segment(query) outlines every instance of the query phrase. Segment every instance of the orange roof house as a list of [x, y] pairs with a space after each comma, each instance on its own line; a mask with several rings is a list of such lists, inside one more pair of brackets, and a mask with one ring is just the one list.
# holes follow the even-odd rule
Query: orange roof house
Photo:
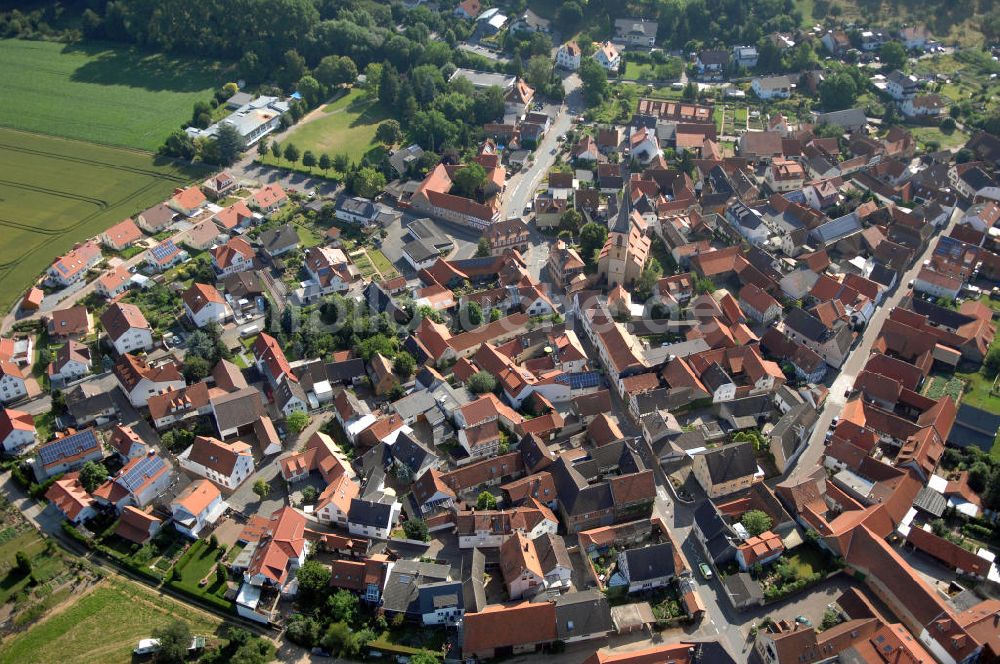
[[78, 523], [94, 515], [94, 509], [95, 499], [88, 494], [79, 480], [79, 475], [76, 471], [65, 475], [54, 483], [45, 494], [45, 498], [51, 503], [64, 515], [66, 519], [74, 523]]
[[555, 604], [548, 602], [534, 603], [524, 602], [519, 604], [509, 605], [489, 605], [482, 612], [465, 614], [464, 622], [463, 656], [484, 659], [493, 657], [497, 650], [511, 648], [515, 653], [533, 651], [536, 646], [554, 641], [557, 637]]
[[102, 243], [111, 249], [119, 251], [137, 242], [142, 239], [143, 235], [139, 228], [131, 218], [128, 218], [107, 229], [101, 236]]

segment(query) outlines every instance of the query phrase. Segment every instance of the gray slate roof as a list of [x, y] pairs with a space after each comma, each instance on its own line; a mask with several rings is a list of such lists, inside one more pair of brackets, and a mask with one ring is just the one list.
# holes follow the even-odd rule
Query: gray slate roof
[[704, 454], [708, 472], [713, 483], [718, 484], [727, 482], [756, 473], [757, 467], [751, 442], [742, 442], [723, 446], [710, 450]]

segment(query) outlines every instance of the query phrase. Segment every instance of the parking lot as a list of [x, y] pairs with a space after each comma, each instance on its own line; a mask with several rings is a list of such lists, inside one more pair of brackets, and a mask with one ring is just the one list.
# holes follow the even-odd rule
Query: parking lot
[[[415, 272], [410, 264], [403, 256], [403, 246], [412, 239], [407, 234], [407, 226], [418, 217], [405, 214], [398, 220], [394, 221], [385, 228], [387, 235], [381, 242], [381, 251], [395, 266], [403, 274], [407, 276], [413, 276]], [[455, 248], [447, 257], [453, 260], [472, 258], [475, 254], [477, 249], [480, 236], [476, 231], [431, 218], [430, 223], [437, 227], [439, 231], [450, 238], [455, 243]]]

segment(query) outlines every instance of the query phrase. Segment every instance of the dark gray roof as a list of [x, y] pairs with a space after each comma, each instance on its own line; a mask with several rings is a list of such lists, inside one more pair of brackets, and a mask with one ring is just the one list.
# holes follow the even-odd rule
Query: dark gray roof
[[435, 453], [404, 432], [397, 436], [395, 443], [391, 447], [391, 453], [394, 460], [408, 467], [413, 473], [417, 473], [436, 457]]
[[879, 262], [876, 262], [868, 278], [872, 281], [888, 288], [892, 286], [897, 276], [897, 272]]
[[439, 256], [439, 253], [437, 249], [423, 240], [418, 238], [407, 243], [403, 247], [403, 251], [416, 263], [420, 263]]
[[943, 495], [928, 487], [922, 487], [915, 499], [913, 505], [916, 508], [937, 518], [942, 516], [947, 506], [947, 499]]
[[381, 502], [374, 500], [359, 498], [353, 498], [348, 513], [348, 519], [350, 523], [380, 528], [388, 528], [390, 519], [392, 506], [390, 502]]
[[264, 231], [260, 236], [259, 241], [264, 251], [270, 254], [279, 253], [286, 248], [297, 246], [299, 242], [299, 237], [294, 227], [290, 224], [286, 224], [282, 226]]
[[770, 413], [771, 408], [771, 398], [769, 394], [766, 393], [762, 394], [758, 394], [722, 402], [719, 406], [720, 410], [720, 416], [727, 416], [732, 419], [748, 417], [756, 417]]
[[446, 565], [407, 560], [400, 560], [395, 563], [387, 581], [383, 593], [383, 608], [388, 611], [413, 615], [420, 615], [419, 591], [421, 586], [446, 581], [450, 578], [451, 567]]
[[252, 271], [241, 271], [223, 277], [222, 281], [225, 291], [236, 299], [263, 294], [263, 290], [257, 273]]
[[953, 330], [976, 320], [975, 318], [944, 307], [940, 306], [919, 298], [912, 298], [910, 308], [915, 312], [922, 315], [927, 316], [929, 321], [935, 325], [945, 327]]
[[573, 568], [565, 543], [560, 536], [549, 533], [545, 533], [534, 540], [537, 556], [544, 574], [547, 574], [559, 567], [571, 569]]
[[715, 484], [725, 483], [744, 477], [755, 474], [757, 469], [756, 461], [751, 442], [742, 442], [723, 446], [708, 451], [703, 455], [711, 481]]
[[763, 223], [759, 215], [744, 203], [737, 201], [727, 211], [727, 215], [736, 221], [742, 227], [752, 230], [757, 228]]
[[796, 307], [792, 307], [788, 312], [785, 317], [784, 321], [787, 326], [802, 336], [820, 344], [831, 336], [831, 331], [820, 319], [803, 309]]
[[590, 636], [600, 636], [609, 633], [613, 628], [609, 606], [606, 597], [594, 588], [582, 591], [565, 593], [556, 598], [555, 602], [557, 625], [557, 638], [565, 640]]
[[732, 598], [734, 604], [741, 605], [750, 602], [758, 602], [763, 599], [763, 594], [759, 583], [753, 579], [749, 574], [742, 572], [727, 576], [723, 579], [723, 583], [729, 596]]
[[706, 539], [710, 539], [721, 533], [724, 534], [732, 534], [731, 529], [713, 502], [706, 499], [700, 503], [694, 512], [693, 516], [695, 524]]
[[264, 405], [263, 398], [259, 390], [253, 387], [248, 387], [211, 399], [219, 431], [223, 431], [249, 425], [259, 420], [264, 413]]
[[567, 514], [571, 515], [595, 512], [611, 508], [613, 504], [613, 497], [609, 486], [606, 482], [590, 485], [576, 469], [571, 467], [565, 458], [561, 457], [549, 468], [554, 479], [560, 503]]
[[353, 215], [370, 218], [375, 214], [375, 207], [371, 200], [359, 197], [342, 197], [338, 204], [338, 209]]
[[358, 358], [353, 358], [338, 362], [330, 362], [325, 365], [327, 379], [332, 383], [343, 383], [357, 377], [364, 376], [365, 372], [364, 363], [362, 359]]
[[718, 363], [712, 363], [701, 376], [702, 382], [706, 384], [713, 392], [719, 388], [725, 385], [733, 384], [733, 380]]
[[986, 452], [990, 451], [994, 443], [997, 433], [1000, 428], [1000, 417], [988, 412], [965, 404], [959, 406], [955, 422], [949, 434], [947, 442], [958, 447], [966, 447], [970, 445], [975, 445]]
[[850, 130], [864, 126], [867, 122], [864, 110], [860, 108], [848, 109], [819, 114], [817, 117], [817, 124], [832, 124]]
[[666, 542], [640, 548], [626, 550], [623, 554], [627, 563], [630, 583], [634, 583], [671, 575], [675, 573], [673, 544]]
[[485, 590], [485, 554], [478, 548], [473, 548], [470, 565], [463, 576], [463, 599], [468, 612], [480, 612], [486, 607], [487, 601]]
[[533, 434], [529, 434], [521, 438], [518, 447], [522, 457], [525, 467], [532, 473], [542, 470], [546, 468], [556, 461], [557, 457], [539, 437]]
[[450, 608], [455, 607], [464, 610], [462, 582], [458, 581], [442, 581], [418, 585], [418, 597], [417, 601], [420, 613], [425, 614], [441, 608]]
[[94, 391], [86, 388], [82, 385], [77, 385], [65, 394], [67, 412], [78, 426], [91, 422], [100, 414], [117, 409], [112, 392], [107, 390]]
[[302, 386], [299, 382], [288, 380], [282, 380], [280, 384], [275, 388], [273, 392], [275, 400], [279, 407], [282, 408], [293, 399], [297, 398], [303, 403], [308, 405], [308, 399]]
[[809, 404], [804, 402], [794, 407], [780, 418], [771, 431], [771, 437], [780, 439], [785, 459], [789, 459], [794, 453], [797, 447], [803, 431], [811, 429], [818, 418], [818, 412]]

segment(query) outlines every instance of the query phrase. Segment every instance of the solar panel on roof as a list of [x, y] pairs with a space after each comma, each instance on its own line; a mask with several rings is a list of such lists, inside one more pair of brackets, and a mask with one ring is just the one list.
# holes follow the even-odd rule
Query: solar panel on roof
[[597, 387], [600, 383], [600, 374], [597, 372], [581, 372], [579, 373], [565, 374], [561, 375], [556, 378], [557, 382], [568, 385], [573, 389], [578, 389], [590, 387]]
[[151, 250], [152, 254], [156, 260], [162, 260], [168, 257], [177, 251], [176, 247], [171, 240], [166, 240]]
[[65, 437], [48, 444], [39, 449], [39, 459], [43, 465], [49, 465], [63, 458], [75, 455], [82, 451], [99, 448], [99, 443], [93, 430], [86, 430]]
[[157, 455], [145, 456], [131, 468], [127, 472], [117, 479], [117, 482], [129, 491], [132, 492], [141, 487], [147, 477], [151, 477], [159, 472], [164, 467], [164, 460]]

